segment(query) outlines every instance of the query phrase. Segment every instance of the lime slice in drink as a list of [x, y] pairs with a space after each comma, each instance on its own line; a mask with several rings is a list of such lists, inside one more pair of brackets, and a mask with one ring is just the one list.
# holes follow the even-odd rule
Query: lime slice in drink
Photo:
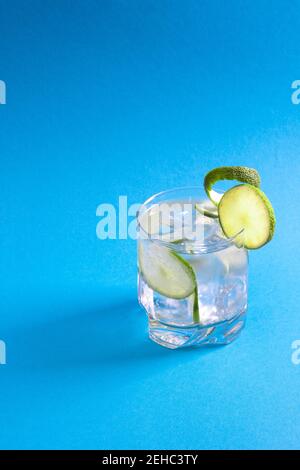
[[189, 263], [176, 253], [168, 248], [157, 244], [151, 241], [139, 242], [139, 250], [138, 254], [140, 271], [148, 285], [154, 290], [167, 297], [175, 299], [184, 299], [194, 294], [193, 318], [195, 323], [199, 321], [197, 286], [195, 273]]
[[237, 239], [245, 248], [252, 249], [260, 248], [271, 240], [273, 236], [275, 228], [275, 216], [273, 208], [266, 195], [258, 188], [249, 184], [245, 184], [236, 186], [225, 192], [218, 206], [219, 217], [219, 221], [224, 233], [228, 237], [233, 237], [237, 234], [242, 231], [241, 235], [238, 235]]
[[216, 191], [212, 188], [215, 183], [221, 180], [234, 180], [252, 185], [256, 187], [260, 187], [260, 178], [259, 174], [255, 169], [246, 167], [238, 166], [234, 166], [230, 167], [219, 167], [212, 170], [206, 174], [204, 181], [204, 187], [207, 194], [211, 201], [217, 206], [222, 198], [223, 194]]
[[166, 247], [150, 242], [139, 243], [139, 263], [142, 274], [149, 286], [154, 290], [167, 297], [175, 299], [182, 299], [187, 297], [193, 293], [196, 287], [196, 281], [194, 272], [191, 266], [179, 255]]

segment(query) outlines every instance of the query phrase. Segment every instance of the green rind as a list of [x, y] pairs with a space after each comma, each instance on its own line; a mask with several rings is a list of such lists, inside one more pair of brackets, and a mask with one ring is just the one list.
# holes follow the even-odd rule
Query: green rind
[[193, 310], [193, 319], [194, 323], [199, 323], [200, 321], [200, 317], [198, 301], [198, 294], [197, 281], [195, 273], [192, 267], [186, 260], [176, 253], [170, 250], [170, 254], [174, 256], [176, 258], [183, 264], [184, 264], [187, 269], [190, 273], [193, 278], [195, 286], [193, 291], [194, 295]]
[[194, 294], [193, 311], [193, 319], [194, 323], [200, 323], [200, 315], [199, 308], [198, 297], [198, 293], [197, 284], [195, 290]]
[[[233, 190], [239, 187], [247, 186], [258, 195], [263, 202], [267, 210], [269, 218], [269, 232], [268, 236], [264, 242], [258, 246], [252, 246], [245, 244], [242, 245], [247, 249], [252, 249], [250, 250], [258, 249], [270, 242], [273, 237], [275, 232], [276, 220], [275, 213], [272, 205], [270, 201], [262, 190], [250, 184], [238, 185], [228, 190], [225, 194], [229, 194]], [[219, 204], [219, 222], [222, 229], [226, 237], [231, 237], [235, 234], [228, 234], [225, 229], [222, 223], [222, 204], [226, 203], [226, 197], [223, 201], [221, 200]]]
[[222, 197], [222, 194], [218, 193], [211, 188], [217, 182], [221, 180], [235, 180], [244, 183], [259, 187], [261, 181], [259, 173], [255, 169], [247, 167], [239, 166], [226, 166], [222, 167], [218, 167], [214, 169], [207, 173], [204, 179], [204, 187], [207, 194], [211, 201], [217, 206], [219, 202]]

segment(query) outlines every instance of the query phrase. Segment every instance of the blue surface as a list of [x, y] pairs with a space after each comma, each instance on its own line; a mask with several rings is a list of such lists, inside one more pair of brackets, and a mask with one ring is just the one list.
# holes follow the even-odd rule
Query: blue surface
[[[211, 1], [123, 0], [65, 1], [0, 0], [0, 79], [7, 83], [7, 104], [0, 106], [0, 174], [1, 255], [0, 338], [7, 343], [7, 364], [0, 367], [0, 448], [171, 448], [191, 449], [298, 448], [300, 440], [300, 367], [291, 362], [291, 343], [300, 337], [299, 295], [300, 107], [291, 103], [291, 83], [299, 77], [300, 1]], [[96, 236], [96, 208], [101, 202], [117, 203], [119, 195], [128, 195], [129, 204], [142, 201], [155, 192], [177, 186], [200, 184], [206, 171], [218, 165], [252, 165], [262, 173], [263, 188], [274, 204], [278, 220], [276, 236], [270, 245], [250, 255], [250, 301], [247, 327], [238, 341], [227, 347], [214, 350], [167, 351], [146, 339], [146, 317], [136, 304], [136, 246], [133, 240], [98, 240]]]

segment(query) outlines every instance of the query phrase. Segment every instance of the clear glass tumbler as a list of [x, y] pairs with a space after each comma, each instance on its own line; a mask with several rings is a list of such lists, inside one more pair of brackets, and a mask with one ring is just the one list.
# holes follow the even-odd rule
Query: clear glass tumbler
[[138, 214], [138, 295], [140, 304], [147, 311], [149, 326], [149, 335], [152, 340], [161, 345], [172, 349], [189, 346], [228, 344], [238, 336], [245, 324], [247, 304], [247, 290], [248, 253], [241, 245], [241, 233], [229, 239], [224, 236], [218, 220], [216, 209], [205, 196], [202, 188], [194, 187], [186, 187], [162, 192], [148, 199], [141, 207]]

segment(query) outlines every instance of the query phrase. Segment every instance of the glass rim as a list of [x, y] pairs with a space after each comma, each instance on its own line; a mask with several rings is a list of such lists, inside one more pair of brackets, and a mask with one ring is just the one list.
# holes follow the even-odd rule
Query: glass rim
[[[181, 187], [177, 187], [161, 191], [151, 196], [142, 203], [137, 212], [136, 218], [137, 222], [137, 230], [142, 232], [145, 235], [144, 239], [165, 247], [169, 248], [177, 252], [193, 256], [194, 255], [216, 252], [223, 250], [232, 246], [236, 246], [236, 248], [245, 248], [241, 245], [238, 245], [236, 241], [238, 236], [243, 233], [244, 229], [242, 229], [234, 236], [227, 238], [224, 233], [224, 239], [219, 239], [212, 243], [191, 242], [193, 247], [192, 253], [183, 245], [178, 244], [158, 238], [146, 232], [142, 226], [139, 219], [142, 214], [151, 207], [151, 203], [155, 204], [155, 199], [177, 192], [184, 191], [188, 192], [199, 191], [199, 195], [204, 192], [205, 196], [205, 200], [210, 201], [203, 187], [199, 186], [185, 186]], [[166, 199], [165, 203], [167, 203], [169, 199]], [[192, 195], [190, 195], [191, 199], [192, 201]]]

